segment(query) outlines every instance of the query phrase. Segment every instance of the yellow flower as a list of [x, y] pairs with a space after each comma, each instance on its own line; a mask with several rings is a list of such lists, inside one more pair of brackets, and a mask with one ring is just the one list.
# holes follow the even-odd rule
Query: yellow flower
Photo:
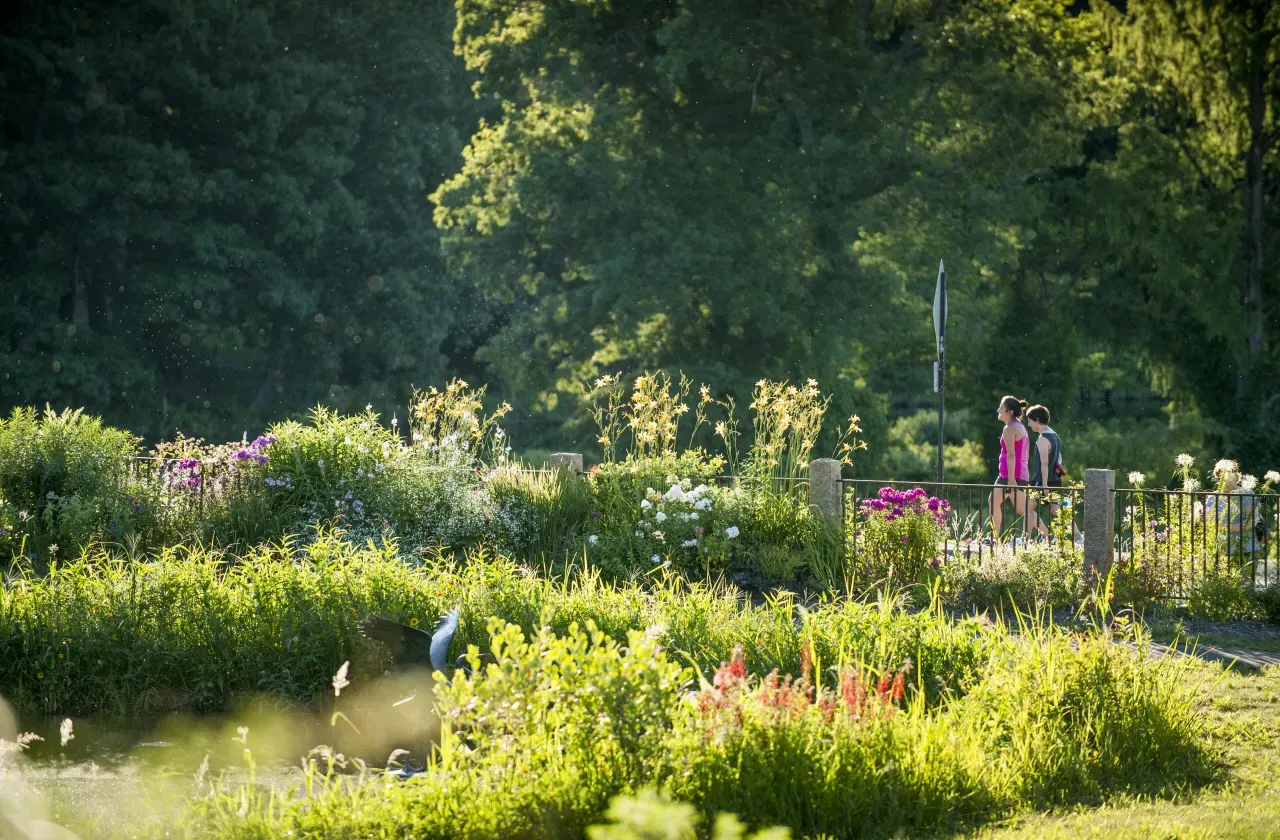
[[57, 658], [60, 659], [64, 658], [63, 657], [63, 655], [61, 652], [57, 654]]
[[413, 617], [414, 618], [411, 618], [409, 623], [411, 627], [415, 627], [417, 626], [419, 622], [417, 618]]
[[38, 672], [37, 675], [37, 679], [42, 680], [43, 680], [44, 676], [42, 672]]
[[42, 636], [40, 640], [42, 643], [46, 643], [47, 642], [47, 638], [43, 636]]

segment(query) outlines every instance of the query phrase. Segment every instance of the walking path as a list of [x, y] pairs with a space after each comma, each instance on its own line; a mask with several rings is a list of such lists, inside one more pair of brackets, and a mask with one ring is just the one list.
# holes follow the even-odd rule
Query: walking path
[[1280, 666], [1280, 653], [1248, 650], [1240, 648], [1222, 648], [1211, 646], [1197, 646], [1192, 653], [1182, 646], [1174, 647], [1165, 643], [1151, 642], [1150, 647], [1152, 657], [1162, 656], [1172, 648], [1176, 654], [1185, 656], [1194, 655], [1207, 661], [1217, 661], [1227, 663], [1235, 662], [1233, 667], [1254, 670], [1270, 666]]

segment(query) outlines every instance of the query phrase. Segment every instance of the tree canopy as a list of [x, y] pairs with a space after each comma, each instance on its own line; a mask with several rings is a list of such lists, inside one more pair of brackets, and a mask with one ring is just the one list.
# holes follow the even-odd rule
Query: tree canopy
[[1280, 79], [1280, 10], [1261, 0], [1094, 0], [901, 0], [734, 2], [716, 0], [486, 0], [306, 4], [271, 0], [248, 9], [227, 0], [150, 0], [65, 6], [24, 1], [9, 9], [1, 59], [0, 207], [8, 316], [0, 324], [2, 403], [82, 404], [148, 436], [180, 429], [221, 436], [324, 402], [342, 408], [403, 400], [409, 388], [457, 374], [483, 379], [517, 406], [526, 443], [567, 442], [580, 432], [582, 383], [604, 373], [675, 369], [742, 397], [758, 377], [817, 379], [836, 395], [835, 411], [862, 413], [874, 446], [910, 447], [930, 404], [931, 300], [937, 260], [946, 259], [952, 295], [948, 371], [953, 443], [986, 442], [995, 399], [1008, 392], [1046, 403], [1100, 454], [1104, 437], [1149, 436], [1257, 460], [1280, 458], [1276, 264]]

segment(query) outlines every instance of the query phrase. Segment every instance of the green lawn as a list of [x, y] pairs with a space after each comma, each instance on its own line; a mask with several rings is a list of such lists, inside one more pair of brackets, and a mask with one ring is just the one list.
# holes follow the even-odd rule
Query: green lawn
[[[1210, 708], [1214, 743], [1221, 749], [1224, 768], [1222, 783], [1170, 799], [1149, 800], [1119, 799], [1101, 807], [1079, 808], [1070, 812], [1029, 816], [1007, 825], [986, 828], [967, 836], [984, 840], [1012, 838], [1138, 838], [1182, 839], [1201, 838], [1280, 838], [1280, 668], [1271, 668], [1254, 675], [1229, 673], [1220, 684]], [[1218, 672], [1219, 665], [1204, 666]]]

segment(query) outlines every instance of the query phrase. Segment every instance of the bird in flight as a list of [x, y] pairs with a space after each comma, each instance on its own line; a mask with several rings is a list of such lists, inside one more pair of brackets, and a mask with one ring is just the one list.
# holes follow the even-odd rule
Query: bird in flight
[[[358, 630], [365, 638], [380, 642], [388, 648], [396, 666], [426, 668], [432, 671], [445, 671], [448, 666], [448, 651], [459, 626], [460, 608], [456, 607], [443, 616], [432, 633], [378, 616], [371, 616], [358, 623]], [[467, 672], [466, 655], [461, 653], [454, 662], [454, 668]]]

